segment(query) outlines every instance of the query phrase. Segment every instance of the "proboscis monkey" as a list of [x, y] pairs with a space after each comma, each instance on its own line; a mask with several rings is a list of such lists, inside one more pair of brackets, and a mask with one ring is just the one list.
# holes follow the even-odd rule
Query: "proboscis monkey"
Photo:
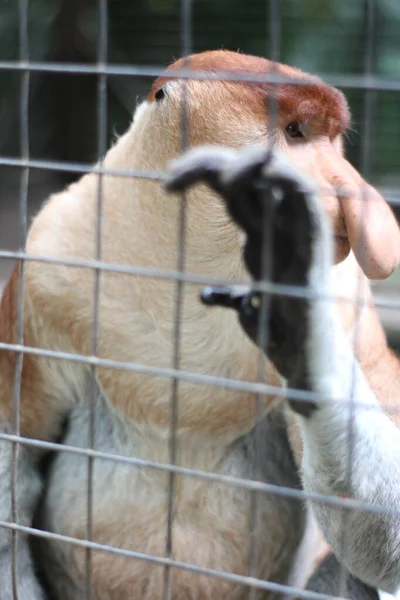
[[[182, 103], [186, 102], [188, 144], [224, 145], [234, 149], [274, 144], [315, 181], [334, 230], [336, 266], [332, 268], [333, 286], [351, 298], [361, 288], [368, 299], [368, 278], [385, 278], [399, 262], [399, 233], [390, 209], [378, 193], [368, 186], [343, 156], [341, 137], [349, 124], [349, 112], [343, 94], [301, 71], [259, 58], [223, 51], [193, 55], [187, 64], [179, 60], [154, 84], [148, 99], [137, 108], [131, 127], [112, 147], [101, 164], [106, 170], [162, 171], [181, 152]], [[99, 366], [94, 375], [88, 360], [58, 360], [35, 353], [36, 348], [92, 356], [95, 318], [95, 271], [87, 267], [60, 264], [56, 261], [90, 261], [95, 258], [99, 186], [97, 173], [92, 173], [48, 200], [32, 223], [25, 248], [30, 255], [50, 257], [54, 262], [27, 260], [24, 275], [24, 354], [20, 391], [20, 435], [85, 449], [94, 435], [94, 450], [161, 463], [170, 462], [171, 384], [170, 379], [135, 370]], [[263, 580], [304, 587], [321, 546], [307, 507], [297, 500], [271, 494], [258, 494], [256, 521], [250, 517], [254, 499], [249, 489], [177, 474], [174, 487], [171, 553], [166, 553], [169, 472], [95, 457], [93, 467], [91, 541], [113, 547], [162, 558], [168, 554], [173, 560], [237, 575], [251, 574]], [[177, 465], [301, 489], [301, 483], [289, 445], [281, 409], [268, 410], [279, 402], [283, 380], [271, 362], [265, 359], [265, 379], [278, 390], [263, 400], [264, 415], [253, 434], [258, 414], [255, 394], [187, 379], [180, 381], [177, 392]], [[151, 600], [162, 597], [166, 573], [162, 564], [103, 550], [92, 550], [90, 564], [84, 548], [55, 538], [41, 540], [30, 553], [27, 536], [18, 535], [16, 578], [20, 600], [36, 600], [51, 592], [59, 600], [86, 599], [87, 569], [90, 565], [92, 600]], [[99, 358], [157, 368], [173, 366], [176, 284], [173, 280], [132, 275], [111, 270], [100, 273], [96, 349]], [[101, 259], [109, 264], [176, 270], [180, 197], [167, 194], [162, 182], [143, 177], [130, 178], [113, 174], [102, 177]], [[76, 453], [57, 451], [45, 471], [39, 470], [44, 453], [22, 445], [18, 457], [17, 509], [19, 523], [85, 541], [88, 535], [88, 459]], [[181, 309], [180, 368], [187, 372], [253, 382], [259, 379], [259, 350], [243, 332], [233, 311], [206, 308], [199, 301], [200, 285], [185, 284]], [[187, 194], [185, 268], [188, 273], [238, 280], [249, 280], [242, 255], [242, 237], [217, 193], [198, 185]], [[358, 348], [359, 361], [378, 397], [386, 400], [390, 359], [385, 340], [373, 309], [340, 305], [344, 330], [350, 334], [357, 322], [364, 333]], [[170, 575], [173, 600], [247, 598], [248, 586], [225, 578], [173, 567]], [[0, 352], [0, 412], [2, 432], [13, 432], [13, 395], [15, 355], [11, 350]], [[4, 291], [0, 316], [0, 341], [16, 343], [18, 268]], [[272, 69], [289, 80], [277, 86], [278, 123], [267, 122], [271, 84], [217, 80], [216, 73], [267, 75]], [[0, 521], [11, 521], [12, 446], [7, 440], [0, 443], [2, 483]], [[5, 528], [0, 533], [0, 599], [12, 598], [11, 562], [12, 558], [11, 532]], [[187, 66], [210, 79], [183, 79], [178, 69]], [[269, 589], [258, 589], [255, 598], [270, 598]], [[88, 427], [94, 400], [94, 427]], [[362, 203], [364, 187], [371, 201]], [[360, 230], [364, 233], [362, 249], [358, 243]]]

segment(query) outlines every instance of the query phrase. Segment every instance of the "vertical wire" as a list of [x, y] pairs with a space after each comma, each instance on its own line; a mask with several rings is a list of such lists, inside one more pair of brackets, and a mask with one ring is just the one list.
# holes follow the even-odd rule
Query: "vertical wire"
[[[272, 202], [264, 204], [263, 219], [263, 225], [261, 267], [261, 280], [269, 283], [272, 279], [273, 218], [272, 209]], [[258, 567], [259, 557], [258, 517], [259, 509], [259, 493], [252, 491], [250, 495], [250, 517], [249, 521], [250, 537], [249, 562], [248, 570], [251, 577], [259, 577]], [[269, 0], [268, 9], [269, 54], [272, 61], [277, 62], [280, 57], [281, 33], [281, 0]], [[263, 350], [268, 344], [268, 326], [271, 297], [266, 294], [262, 294], [260, 313], [257, 336], [257, 342], [260, 347], [258, 373], [258, 382], [265, 383], [265, 355]], [[260, 455], [260, 444], [263, 433], [262, 426], [265, 411], [266, 393], [256, 395], [256, 423], [254, 431], [254, 455], [251, 476], [254, 480], [257, 476], [257, 467], [262, 459]], [[267, 143], [273, 145], [273, 133], [277, 123], [277, 113], [276, 84], [272, 84], [267, 109]], [[249, 591], [249, 600], [255, 600], [257, 593], [257, 588], [251, 587]], [[273, 75], [275, 71], [274, 64], [269, 72]]]
[[[361, 170], [365, 178], [370, 178], [372, 163], [372, 142], [374, 130], [374, 120], [376, 104], [376, 89], [364, 89], [363, 126], [363, 138], [361, 162]], [[364, 75], [368, 77], [374, 75], [376, 71], [377, 35], [376, 20], [377, 22], [377, 11], [376, 0], [365, 0], [364, 7], [364, 30], [365, 34], [364, 47]]]
[[[175, 465], [177, 461], [178, 440], [177, 435], [179, 408], [178, 398], [179, 384], [179, 379], [175, 376], [172, 380], [171, 395], [171, 410], [169, 448], [169, 459], [171, 465]], [[184, 282], [178, 279], [175, 290], [174, 339], [174, 348], [172, 360], [174, 370], [180, 369], [181, 347], [181, 329]], [[181, 51], [183, 57], [189, 57], [192, 51], [192, 0], [181, 0], [180, 19]], [[177, 242], [177, 271], [183, 273], [185, 269], [187, 203], [186, 194], [182, 193], [180, 198], [178, 235]], [[166, 558], [173, 558], [173, 534], [174, 500], [176, 485], [176, 474], [172, 470], [168, 477], [166, 551]], [[188, 118], [187, 95], [187, 80], [183, 79], [182, 84], [183, 88], [181, 122], [181, 149], [183, 153], [188, 148]], [[172, 568], [166, 564], [164, 571], [164, 587], [163, 600], [172, 600]], [[190, 59], [186, 58], [184, 68], [190, 67]]]
[[[29, 71], [22, 71], [21, 78], [19, 116], [20, 120], [20, 152], [22, 160], [29, 160], [29, 97], [30, 75]], [[21, 170], [19, 207], [20, 217], [19, 243], [21, 251], [25, 250], [27, 230], [27, 207], [29, 180], [29, 167], [23, 167]], [[19, 0], [18, 4], [19, 22], [19, 60], [25, 62], [29, 61], [29, 37], [28, 32], [29, 0]], [[20, 400], [23, 360], [23, 353], [19, 352], [16, 357], [13, 394], [12, 426], [14, 435], [20, 436]], [[24, 280], [25, 268], [25, 263], [22, 258], [18, 263], [19, 273], [16, 333], [16, 343], [22, 346], [24, 342], [24, 306], [25, 284]], [[19, 442], [12, 442], [11, 502], [12, 522], [18, 524], [18, 507], [17, 490], [19, 449]], [[18, 600], [18, 532], [13, 529], [11, 542], [12, 558], [11, 566], [12, 588], [13, 600]]]
[[[98, 0], [98, 28], [97, 65], [99, 69], [97, 92], [97, 148], [98, 160], [101, 167], [107, 144], [107, 76], [104, 72], [108, 54], [108, 0]], [[99, 338], [100, 301], [101, 285], [101, 272], [98, 268], [93, 271], [95, 276], [93, 295], [94, 300], [93, 307], [92, 351], [93, 357], [98, 354]], [[102, 258], [103, 201], [103, 174], [98, 173], [95, 244], [95, 259], [100, 262]], [[88, 443], [89, 449], [94, 449], [96, 433], [95, 428], [95, 419], [96, 401], [98, 392], [96, 372], [96, 366], [91, 366], [91, 389], [89, 395], [89, 420]], [[88, 474], [87, 481], [87, 541], [93, 541], [93, 481], [94, 461], [93, 457], [88, 456], [87, 470]], [[92, 550], [88, 547], [85, 552], [85, 577], [86, 599], [90, 600], [93, 596], [92, 583]]]
[[[364, 177], [368, 179], [371, 169], [373, 125], [376, 101], [376, 91], [367, 89], [364, 91], [363, 122], [363, 140], [361, 160], [361, 171]], [[365, 33], [364, 44], [364, 76], [373, 76], [375, 69], [376, 47], [376, 0], [364, 0], [364, 25], [363, 29]], [[355, 413], [357, 406], [354, 398], [356, 374], [356, 364], [354, 359], [352, 366], [351, 383], [349, 393], [349, 416], [347, 436], [347, 465], [345, 478], [346, 482], [346, 489], [351, 489], [351, 485], [353, 466], [352, 462], [354, 443], [355, 443], [353, 426]], [[360, 272], [356, 288], [356, 310], [355, 325], [353, 333], [353, 341], [354, 355], [355, 357], [360, 333], [359, 315], [362, 308], [359, 302], [361, 294], [363, 276]], [[350, 515], [350, 510], [343, 510], [342, 517], [341, 556], [344, 557], [349, 540], [349, 530], [347, 526]], [[347, 571], [341, 562], [340, 581], [338, 595], [345, 596], [347, 592]], [[361, 208], [361, 219], [364, 219], [368, 208], [368, 198], [362, 189]], [[360, 238], [357, 242], [362, 248], [366, 247], [363, 241], [363, 228], [361, 228]], [[363, 407], [357, 409], [363, 410]]]

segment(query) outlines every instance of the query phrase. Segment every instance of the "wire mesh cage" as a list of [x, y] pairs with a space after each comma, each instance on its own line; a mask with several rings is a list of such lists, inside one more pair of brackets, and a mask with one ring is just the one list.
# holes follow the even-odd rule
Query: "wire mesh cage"
[[[346, 134], [346, 152], [360, 173], [380, 190], [398, 216], [399, 75], [397, 38], [400, 13], [397, 1], [273, 0], [245, 5], [239, 0], [143, 0], [139, 1], [23, 0], [0, 7], [0, 25], [5, 41], [0, 47], [1, 122], [0, 288], [13, 281], [15, 305], [10, 306], [9, 287], [4, 293], [0, 323], [0, 384], [4, 391], [0, 438], [4, 504], [11, 504], [0, 516], [8, 559], [1, 566], [0, 598], [40, 598], [40, 585], [56, 598], [265, 598], [277, 595], [326, 599], [334, 597], [364, 598], [371, 590], [351, 588], [345, 554], [353, 544], [352, 513], [398, 518], [394, 504], [389, 507], [345, 494], [304, 491], [289, 445], [282, 404], [286, 399], [325, 402], [312, 391], [286, 388], [265, 373], [265, 356], [237, 334], [223, 337], [234, 321], [221, 313], [217, 340], [207, 339], [209, 324], [202, 335], [192, 334], [201, 305], [187, 310], [189, 296], [207, 285], [249, 284], [221, 276], [206, 253], [188, 262], [196, 229], [186, 192], [179, 196], [173, 233], [148, 229], [155, 236], [145, 247], [156, 251], [133, 262], [122, 246], [137, 243], [132, 208], [117, 217], [119, 195], [138, 180], [147, 182], [136, 212], [164, 185], [166, 163], [139, 161], [140, 168], [126, 160], [106, 160], [108, 149], [122, 146], [138, 97], [141, 101], [175, 56], [184, 57], [176, 76], [183, 83], [179, 111], [179, 154], [191, 146], [189, 82], [207, 80], [272, 86], [265, 110], [265, 135], [279, 124], [278, 90], [287, 80], [273, 69], [266, 73], [213, 71], [211, 76], [192, 69], [191, 54], [222, 46], [293, 65], [316, 74], [345, 93], [352, 108], [353, 124]], [[313, 529], [313, 551], [306, 544], [307, 504], [324, 504], [341, 514], [340, 551], [330, 586], [306, 587], [325, 544]], [[392, 347], [399, 347], [398, 272], [373, 287], [375, 303]], [[276, 289], [272, 280], [271, 219], [266, 218], [264, 233], [261, 290], [270, 295], [299, 294], [297, 286]], [[341, 442], [347, 459], [343, 474], [343, 490], [352, 490], [355, 402]], [[69, 199], [46, 203], [46, 217], [38, 222], [28, 249], [27, 238], [32, 219], [48, 197], [71, 184]], [[92, 212], [69, 213], [78, 180], [80, 203], [92, 197]], [[357, 315], [365, 301], [362, 281], [353, 281], [352, 308]], [[381, 380], [391, 378], [392, 355], [379, 367], [380, 379], [372, 384], [378, 394]], [[265, 329], [270, 305], [266, 302], [261, 314], [259, 345], [266, 348]], [[236, 336], [253, 362], [248, 371], [241, 367], [243, 350], [228, 344]], [[134, 356], [125, 348], [132, 332], [144, 341]], [[371, 343], [355, 325], [352, 337], [354, 345]], [[32, 306], [40, 301], [45, 313], [32, 325]], [[293, 572], [294, 555], [306, 554], [300, 575]], [[13, 367], [12, 387], [6, 383], [5, 361]], [[29, 535], [31, 559], [22, 554], [22, 543]], [[395, 418], [396, 396], [387, 392], [389, 407]], [[39, 475], [40, 484], [25, 473], [25, 463]], [[272, 396], [281, 408], [265, 411]], [[131, 322], [139, 312], [144, 320], [132, 329]], [[164, 245], [167, 234], [174, 240], [174, 249]], [[217, 353], [224, 365], [223, 372], [215, 366]], [[56, 245], [60, 235], [66, 241], [61, 252]], [[42, 370], [50, 374], [42, 389]], [[193, 415], [186, 418], [188, 404], [194, 406]], [[160, 135], [153, 156], [164, 143]]]

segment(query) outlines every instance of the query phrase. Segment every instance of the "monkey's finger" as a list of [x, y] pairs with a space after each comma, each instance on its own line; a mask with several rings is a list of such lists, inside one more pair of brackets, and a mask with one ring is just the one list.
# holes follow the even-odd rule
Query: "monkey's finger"
[[216, 146], [202, 146], [189, 151], [173, 162], [170, 166], [169, 173], [166, 180], [166, 190], [173, 192], [183, 191], [189, 187], [197, 183], [202, 182], [206, 183], [217, 192], [222, 192], [221, 179], [221, 173], [235, 160], [237, 153], [233, 150]]
[[263, 147], [250, 148], [236, 155], [235, 159], [228, 164], [221, 175], [221, 179], [227, 190], [248, 188], [258, 186], [261, 188], [265, 187], [268, 176], [266, 169], [273, 159], [274, 154], [270, 149]]
[[271, 151], [264, 148], [251, 148], [242, 153], [221, 173], [222, 193], [231, 218], [250, 236], [256, 233], [260, 233], [263, 222], [263, 217], [271, 200], [272, 187], [264, 171], [271, 159], [272, 155]]
[[222, 175], [222, 181], [224, 185], [224, 195], [229, 212], [238, 225], [249, 235], [256, 233], [262, 235], [264, 224], [264, 217], [268, 215], [272, 216], [270, 209], [278, 206], [282, 201], [289, 202], [303, 203], [316, 193], [312, 181], [301, 173], [284, 157], [277, 152], [266, 149], [256, 148], [247, 151], [233, 162]]
[[203, 304], [210, 306], [217, 306], [235, 309], [239, 311], [242, 300], [244, 296], [250, 294], [251, 286], [232, 286], [228, 287], [216, 286], [206, 286], [201, 292], [200, 298]]
[[299, 193], [308, 194], [315, 193], [315, 186], [310, 178], [294, 167], [293, 163], [282, 154], [269, 148], [261, 147], [248, 149], [234, 160], [222, 174], [222, 181], [228, 192], [251, 187], [256, 190], [273, 189], [277, 192], [276, 198]]
[[253, 342], [258, 344], [258, 331], [259, 315], [262, 301], [260, 293], [252, 291], [251, 286], [240, 285], [225, 287], [218, 286], [214, 287], [207, 287], [202, 290], [200, 298], [203, 303], [209, 306], [216, 306], [233, 309], [238, 313], [240, 323], [243, 329]]

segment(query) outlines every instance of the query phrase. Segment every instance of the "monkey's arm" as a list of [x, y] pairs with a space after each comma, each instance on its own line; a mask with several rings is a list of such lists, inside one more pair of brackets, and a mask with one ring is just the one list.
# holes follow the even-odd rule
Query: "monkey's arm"
[[293, 400], [289, 403], [298, 415], [304, 446], [302, 468], [305, 491], [328, 495], [347, 496], [375, 507], [375, 511], [344, 511], [328, 504], [313, 503], [313, 508], [324, 534], [342, 563], [354, 574], [370, 585], [393, 593], [400, 589], [400, 432], [382, 410], [355, 358], [332, 302], [321, 297], [332, 296], [331, 268], [332, 264], [332, 238], [329, 225], [322, 212], [311, 183], [275, 154], [259, 150], [253, 150], [237, 155], [210, 150], [196, 150], [176, 163], [169, 186], [177, 190], [202, 178], [223, 196], [232, 217], [246, 233], [244, 256], [247, 268], [254, 279], [261, 279], [262, 232], [263, 218], [267, 211], [273, 220], [271, 228], [272, 280], [276, 283], [304, 286], [319, 299], [272, 295], [269, 300], [266, 338], [262, 344], [257, 334], [262, 296], [256, 291], [206, 290], [205, 300], [209, 303], [230, 305], [238, 311], [241, 324], [252, 340], [260, 345], [288, 382], [289, 387], [316, 393], [322, 402]]
[[308, 389], [318, 394], [323, 402], [307, 416], [298, 415], [303, 441], [302, 470], [305, 491], [352, 498], [373, 507], [376, 511], [356, 509], [347, 511], [322, 503], [313, 502], [313, 509], [324, 535], [341, 561], [350, 571], [369, 584], [392, 593], [400, 589], [400, 432], [384, 412], [370, 388], [362, 370], [356, 360], [332, 305], [327, 304], [310, 308], [310, 327], [304, 348], [308, 370]]
[[[20, 398], [19, 423], [21, 436], [48, 440], [54, 439], [62, 417], [62, 410], [56, 406], [57, 394], [52, 392], [47, 374], [45, 361], [29, 354], [24, 355], [22, 366], [22, 372], [18, 373], [15, 352], [4, 348], [0, 352], [0, 432], [5, 435], [17, 432], [13, 404], [16, 398]], [[18, 525], [31, 526], [33, 517], [41, 491], [42, 484], [38, 468], [40, 453], [32, 447], [20, 445], [15, 455], [11, 442], [3, 439], [0, 443], [0, 522], [9, 523], [16, 521]], [[28, 544], [28, 536], [18, 532], [15, 556], [15, 566], [13, 578], [13, 549], [11, 528], [1, 527], [0, 532], [0, 600], [10, 600], [15, 597], [13, 593], [13, 579], [16, 586], [19, 600], [38, 600], [46, 597], [37, 580]], [[0, 343], [15, 344], [17, 340], [17, 297], [19, 273], [16, 268], [4, 292], [0, 306]], [[35, 334], [29, 302], [26, 302], [24, 314], [24, 345], [35, 346]], [[15, 500], [13, 507], [12, 500], [13, 476], [13, 463], [16, 471]]]
[[304, 346], [308, 368], [307, 389], [317, 393], [322, 402], [307, 416], [298, 415], [303, 442], [302, 472], [305, 491], [354, 499], [373, 507], [376, 511], [357, 509], [346, 511], [323, 503], [313, 502], [313, 509], [325, 537], [341, 561], [354, 574], [369, 584], [393, 594], [400, 589], [400, 431], [384, 412], [372, 391], [360, 366], [356, 360], [332, 303], [322, 303], [309, 309], [309, 329]]

